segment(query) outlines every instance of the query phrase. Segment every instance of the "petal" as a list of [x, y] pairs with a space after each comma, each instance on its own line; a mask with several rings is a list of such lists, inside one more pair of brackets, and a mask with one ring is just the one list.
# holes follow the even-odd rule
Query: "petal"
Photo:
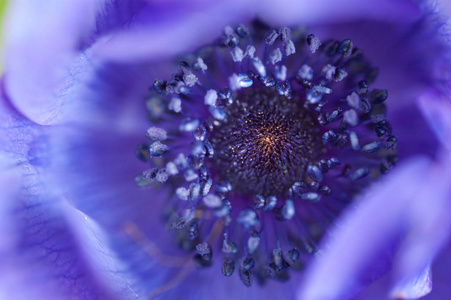
[[[14, 164], [10, 161], [4, 152], [0, 152], [0, 187], [1, 199], [5, 200], [1, 202], [6, 205], [0, 206], [0, 220], [9, 220], [8, 211], [10, 208], [12, 202], [8, 202], [8, 199], [12, 199], [20, 186], [20, 174], [17, 168], [14, 168]], [[0, 238], [0, 251], [2, 252], [9, 247], [15, 241], [12, 237], [1, 233]], [[6, 232], [6, 222], [0, 222], [0, 232]]]
[[[447, 212], [451, 209], [451, 189], [448, 182], [451, 177], [450, 158], [447, 154], [438, 162], [432, 162], [426, 159], [411, 160], [398, 168], [382, 184], [374, 186], [362, 199], [360, 206], [346, 215], [326, 245], [323, 255], [313, 265], [307, 277], [306, 289], [301, 295], [310, 299], [320, 299], [324, 297], [332, 299], [351, 296], [386, 272], [393, 259], [395, 260], [393, 278], [396, 291], [412, 293], [416, 290], [418, 294], [427, 291], [427, 286], [412, 286], [411, 281], [425, 271], [424, 266], [430, 263], [448, 240], [451, 226]], [[321, 287], [323, 281], [328, 282], [328, 288], [325, 292]], [[396, 247], [399, 251], [393, 258]], [[427, 279], [422, 282], [427, 285]]]
[[[182, 254], [173, 244], [170, 233], [166, 233], [165, 224], [162, 220], [163, 205], [167, 196], [164, 190], [152, 189], [139, 189], [134, 182], [135, 177], [148, 167], [135, 157], [135, 149], [138, 144], [145, 142], [144, 133], [147, 127], [146, 115], [143, 100], [147, 92], [149, 84], [148, 66], [132, 66], [97, 64], [88, 57], [84, 57], [78, 63], [79, 74], [75, 74], [74, 84], [64, 96], [64, 104], [61, 108], [58, 124], [49, 130], [48, 150], [43, 154], [48, 162], [47, 176], [49, 188], [68, 199], [77, 209], [100, 225], [111, 239], [112, 250], [122, 263], [121, 275], [131, 281], [130, 285], [134, 293], [143, 299], [147, 292], [160, 286], [162, 281], [170, 277], [170, 272], [179, 267], [177, 256]], [[145, 247], [140, 239], [141, 234], [145, 239]]]
[[[3, 217], [0, 226], [2, 234], [2, 240], [0, 244], [0, 288], [1, 294], [9, 295], [8, 299], [52, 298], [67, 299], [77, 298], [90, 299], [103, 297], [114, 298], [106, 284], [106, 278], [99, 269], [92, 269], [93, 265], [85, 259], [88, 252], [93, 259], [103, 256], [106, 252], [101, 252], [88, 246], [85, 238], [81, 239], [76, 238], [71, 228], [53, 204], [41, 202], [36, 196], [28, 197], [20, 194], [22, 181], [20, 177], [11, 179], [11, 174], [18, 173], [16, 167], [6, 169], [2, 168], [2, 173], [8, 172], [7, 176], [2, 175], [0, 179], [0, 185], [2, 189], [0, 213]], [[120, 287], [109, 277], [110, 281], [108, 283], [119, 291]], [[84, 245], [84, 249], [80, 249], [79, 245]]]
[[[6, 15], [3, 66], [6, 77], [6, 89], [16, 107], [30, 119], [41, 124], [49, 124], [54, 119], [61, 104], [61, 100], [58, 96], [64, 89], [71, 66], [81, 48], [86, 47], [101, 34], [124, 23], [124, 19], [129, 19], [137, 9], [124, 10], [121, 15], [115, 10], [125, 8], [124, 1], [118, 1], [105, 7], [105, 1], [101, 0], [72, 0], [68, 1], [48, 0], [37, 2], [28, 0], [12, 1]], [[136, 1], [130, 1], [127, 7], [137, 7]]]
[[[424, 269], [425, 272], [420, 273], [419, 276], [415, 276], [411, 282], [411, 285], [407, 284], [404, 285], [404, 292], [412, 295], [415, 294], [420, 297], [421, 291], [426, 292], [432, 285], [432, 289], [430, 293], [426, 295], [422, 299], [426, 300], [447, 299], [451, 291], [449, 283], [449, 278], [451, 278], [451, 271], [449, 267], [451, 264], [451, 242], [447, 246], [435, 260], [432, 265], [432, 269], [429, 274], [426, 273], [427, 269]], [[388, 299], [387, 291], [393, 290], [392, 282], [391, 281], [393, 273], [392, 271], [370, 286], [356, 297], [355, 300], [371, 300]], [[425, 275], [429, 275], [429, 279]], [[407, 281], [403, 283], [409, 283]]]
[[119, 267], [107, 245], [107, 238], [94, 223], [82, 215], [65, 201], [58, 197], [42, 183], [42, 161], [38, 156], [41, 151], [43, 134], [42, 127], [33, 124], [14, 110], [3, 94], [0, 100], [0, 136], [2, 140], [0, 152], [0, 224], [0, 294], [9, 299], [28, 299], [32, 298], [47, 299], [93, 299], [104, 298], [113, 299], [131, 294], [127, 283], [117, 276]]
[[450, 17], [451, 15], [451, 3], [449, 1], [443, 0], [439, 0], [438, 3], [438, 9], [443, 12], [446, 16]]
[[451, 243], [448, 242], [447, 246], [437, 258], [433, 264], [432, 268], [433, 276], [433, 288], [431, 293], [424, 298], [426, 300], [442, 299], [446, 299], [451, 292], [451, 288], [449, 284], [449, 278], [451, 278], [451, 270], [449, 266], [451, 265]]
[[[377, 88], [387, 89], [389, 97], [386, 101], [387, 107], [387, 118], [392, 124], [394, 133], [398, 138], [399, 150], [398, 155], [402, 158], [421, 153], [433, 157], [438, 148], [439, 144], [436, 137], [431, 131], [415, 102], [426, 89], [434, 88], [444, 94], [447, 89], [449, 71], [451, 67], [449, 56], [451, 50], [448, 40], [441, 31], [444, 27], [439, 15], [430, 11], [426, 11], [420, 20], [410, 23], [385, 23], [370, 21], [329, 26], [317, 26], [309, 29], [321, 38], [333, 37], [340, 39], [350, 38], [355, 46], [361, 49], [370, 62], [380, 70], [379, 75], [374, 85]], [[356, 26], [360, 30], [355, 30]]]
[[363, 18], [372, 20], [411, 21], [419, 18], [421, 14], [419, 8], [410, 1], [405, 0], [389, 1], [361, 1], [349, 0], [331, 5], [327, 0], [317, 1], [313, 4], [309, 1], [295, 1], [289, 0], [276, 2], [272, 1], [239, 1], [229, 0], [213, 4], [205, 1], [197, 1], [188, 6], [171, 3], [154, 3], [138, 15], [132, 28], [96, 45], [95, 55], [103, 59], [125, 62], [135, 60], [152, 60], [170, 57], [185, 51], [191, 51], [201, 45], [212, 41], [226, 25], [235, 25], [239, 23], [245, 23], [257, 17], [271, 23], [282, 25], [317, 24], [325, 24], [357, 21]]
[[[392, 287], [390, 280], [393, 272], [389, 272], [362, 292], [355, 297], [354, 300], [368, 300], [391, 299], [417, 299], [426, 296], [424, 299], [446, 299], [447, 293], [442, 291], [437, 291], [437, 284], [440, 284], [440, 281], [447, 281], [445, 277], [437, 278], [435, 268], [431, 269], [429, 265], [423, 269], [421, 273], [410, 279], [407, 279], [403, 282], [398, 283], [395, 287]], [[430, 296], [437, 292], [441, 292], [442, 298], [439, 297], [435, 298]], [[432, 277], [434, 277], [434, 284], [432, 281]], [[386, 291], [392, 291], [388, 294]], [[435, 276], [431, 276], [433, 272]], [[429, 292], [433, 291], [433, 293]]]
[[[410, 201], [423, 201], [416, 197], [417, 190], [410, 187], [422, 187], [423, 178], [430, 165], [430, 161], [424, 158], [418, 158], [402, 164], [382, 182], [377, 184], [361, 197], [360, 205], [353, 210], [348, 211], [337, 225], [337, 229], [331, 233], [331, 240], [326, 242], [326, 247], [321, 255], [313, 264], [306, 276], [307, 280], [300, 291], [300, 299], [339, 299], [352, 296], [366, 285], [378, 278], [388, 270], [391, 259], [391, 254], [405, 229], [405, 215]], [[324, 282], [327, 282], [327, 289], [324, 288]]]
[[217, 2], [199, 1], [185, 5], [175, 4], [179, 1], [173, 1], [168, 3], [164, 2], [153, 3], [137, 15], [134, 27], [113, 36], [108, 40], [102, 40], [94, 47], [94, 55], [105, 60], [125, 62], [140, 60], [159, 60], [168, 58], [185, 51], [191, 51], [202, 45], [210, 42], [219, 35], [221, 31], [226, 25], [238, 23], [245, 23], [255, 17], [254, 1], [221, 1]]
[[[301, 278], [300, 272], [291, 272], [291, 278], [286, 282], [279, 282], [275, 280], [267, 280], [264, 285], [259, 285], [255, 277], [252, 287], [246, 287], [240, 280], [236, 270], [232, 276], [226, 277], [221, 274], [220, 268], [221, 268], [219, 259], [208, 269], [195, 270], [179, 281], [177, 285], [161, 293], [158, 293], [157, 299], [175, 299], [183, 295], [183, 299], [201, 300], [218, 299], [294, 299], [298, 283]], [[151, 291], [153, 295], [159, 291]]]
[[292, 25], [299, 24], [299, 20], [306, 24], [326, 24], [359, 21], [363, 19], [368, 20], [404, 22], [416, 20], [420, 15], [419, 7], [411, 1], [400, 0], [394, 1], [385, 0], [381, 1], [364, 1], [348, 0], [331, 2], [326, 0], [321, 0], [313, 2], [309, 1], [298, 1], [288, 0], [286, 1], [264, 1], [258, 5], [258, 15], [264, 19], [282, 25]]
[[404, 225], [407, 230], [395, 258], [393, 281], [401, 285], [424, 272], [424, 266], [428, 265], [436, 256], [449, 240], [451, 231], [451, 221], [448, 213], [451, 209], [451, 188], [448, 181], [451, 177], [451, 157], [448, 152], [436, 163], [432, 165], [424, 177], [417, 191], [416, 197], [409, 202], [405, 209], [406, 220]]
[[430, 293], [432, 289], [431, 267], [428, 264], [418, 275], [412, 278], [404, 280], [403, 282], [399, 282], [393, 289], [390, 296], [394, 299], [417, 299], [426, 295]]
[[87, 33], [89, 23], [94, 21], [94, 1], [43, 1], [37, 2], [25, 0], [12, 2], [8, 12], [5, 27], [5, 44], [3, 64], [6, 76], [6, 88], [16, 106], [29, 117], [42, 123], [48, 123], [55, 116], [57, 108], [61, 104], [55, 97], [58, 87], [63, 84], [67, 73], [66, 69], [70, 64], [82, 35]]
[[146, 165], [135, 158], [135, 149], [137, 145], [146, 141], [144, 134], [147, 124], [144, 100], [151, 81], [147, 66], [121, 66], [95, 63], [87, 56], [79, 61], [80, 72], [74, 76], [74, 84], [66, 93], [57, 126], [49, 129], [49, 147], [44, 154], [49, 162], [50, 169], [48, 177], [51, 187], [68, 197], [75, 206], [107, 228], [116, 230], [121, 227], [124, 220], [134, 220], [133, 214], [141, 215], [144, 221], [147, 211], [138, 207], [145, 207], [151, 209], [152, 205], [160, 203], [149, 203], [147, 192], [136, 187], [134, 177], [146, 169]]
[[418, 100], [419, 106], [424, 116], [427, 120], [429, 125], [432, 129], [445, 148], [451, 151], [451, 100], [438, 93], [436, 90], [427, 90], [422, 94]]

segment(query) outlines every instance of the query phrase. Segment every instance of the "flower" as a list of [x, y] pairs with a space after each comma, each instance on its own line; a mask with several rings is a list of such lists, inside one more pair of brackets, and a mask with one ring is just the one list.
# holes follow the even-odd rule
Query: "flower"
[[[445, 242], [448, 232], [446, 224], [422, 222], [435, 219], [449, 204], [448, 189], [444, 181], [449, 172], [449, 150], [448, 99], [446, 95], [449, 50], [444, 36], [437, 32], [439, 24], [426, 2], [362, 2], [349, 0], [324, 9], [325, 1], [293, 3], [227, 1], [215, 4], [202, 1], [192, 3], [131, 1], [67, 1], [63, 3], [42, 0], [38, 6], [30, 1], [15, 2], [10, 9], [2, 86], [2, 190], [0, 251], [2, 272], [8, 272], [0, 281], [0, 291], [26, 299], [34, 294], [56, 298], [142, 298], [149, 296], [164, 298], [179, 297], [182, 292], [186, 298], [239, 297], [296, 297], [299, 282], [306, 284], [299, 293], [311, 298], [327, 296], [338, 298], [352, 295], [388, 270], [384, 265], [376, 271], [369, 261], [384, 262], [383, 249], [400, 245], [396, 261], [398, 282], [422, 271]], [[164, 208], [164, 190], [142, 190], [135, 187], [132, 178], [142, 171], [142, 165], [131, 156], [147, 125], [142, 101], [155, 77], [167, 77], [173, 72], [168, 62], [172, 56], [209, 42], [225, 26], [249, 22], [257, 16], [274, 26], [304, 24], [319, 37], [342, 39], [351, 38], [381, 70], [378, 85], [390, 91], [389, 118], [398, 135], [400, 164], [397, 170], [372, 187], [359, 208], [350, 209], [325, 241], [323, 254], [316, 258], [303, 281], [301, 272], [293, 272], [291, 280], [284, 285], [270, 280], [264, 287], [246, 289], [236, 277], [225, 278], [215, 269], [193, 271], [192, 260], [174, 246], [159, 217]], [[384, 204], [392, 206], [385, 218], [375, 218], [373, 214], [382, 210]], [[371, 252], [365, 246], [373, 242], [381, 251]], [[410, 182], [419, 185], [418, 194], [410, 192]], [[433, 234], [436, 226], [443, 226], [443, 235]], [[399, 291], [406, 293], [416, 289], [403, 285]], [[330, 287], [324, 288], [321, 278], [329, 278]], [[426, 206], [423, 195], [434, 195]], [[349, 277], [340, 281], [344, 269]], [[355, 243], [366, 237], [369, 243]], [[334, 257], [347, 258], [336, 263]], [[400, 236], [408, 234], [400, 244]], [[439, 135], [434, 136], [428, 125]], [[381, 227], [383, 220], [390, 221]]]

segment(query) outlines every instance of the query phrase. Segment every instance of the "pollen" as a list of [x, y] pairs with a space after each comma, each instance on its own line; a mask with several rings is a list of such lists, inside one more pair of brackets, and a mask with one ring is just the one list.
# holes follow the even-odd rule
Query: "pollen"
[[[162, 213], [179, 247], [192, 254], [195, 265], [200, 269], [218, 266], [214, 261], [221, 261], [217, 270], [227, 277], [237, 275], [245, 286], [253, 286], [254, 279], [260, 285], [271, 279], [288, 280], [292, 271], [301, 271], [307, 260], [319, 250], [319, 241], [333, 221], [348, 204], [371, 183], [390, 171], [396, 164], [397, 139], [386, 117], [388, 90], [370, 88], [377, 78], [378, 71], [350, 40], [324, 40], [306, 32], [305, 27], [289, 28], [285, 26], [274, 28], [257, 20], [248, 26], [226, 27], [219, 39], [178, 60], [180, 70], [167, 80], [155, 80], [152, 91], [144, 101], [151, 124], [143, 133], [144, 143], [137, 147], [136, 154], [148, 167], [134, 179], [138, 187], [149, 188], [149, 198], [153, 201], [166, 201]], [[167, 199], [155, 199], [152, 188], [167, 189]]]
[[214, 148], [219, 149], [211, 168], [222, 178], [228, 180], [232, 185], [234, 192], [253, 196], [253, 194], [286, 196], [291, 186], [300, 178], [304, 177], [309, 162], [314, 161], [322, 149], [321, 134], [313, 117], [302, 107], [297, 99], [288, 99], [278, 94], [273, 88], [241, 93], [241, 99], [230, 106], [221, 125], [213, 130], [211, 136], [211, 142]]

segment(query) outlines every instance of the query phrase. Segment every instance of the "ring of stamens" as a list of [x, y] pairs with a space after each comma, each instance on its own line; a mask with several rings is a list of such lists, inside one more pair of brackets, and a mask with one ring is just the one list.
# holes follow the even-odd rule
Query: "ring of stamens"
[[[317, 250], [318, 240], [326, 230], [327, 226], [352, 199], [358, 193], [381, 174], [386, 174], [396, 163], [397, 140], [386, 117], [387, 91], [368, 87], [375, 81], [378, 72], [363, 57], [362, 53], [350, 40], [321, 42], [315, 35], [307, 35], [301, 27], [292, 31], [284, 26], [276, 31], [257, 21], [252, 24], [252, 32], [243, 25], [234, 28], [227, 26], [220, 42], [203, 48], [180, 63], [180, 71], [169, 81], [156, 80], [153, 85], [154, 91], [145, 102], [150, 121], [159, 126], [149, 128], [146, 134], [151, 142], [138, 146], [136, 153], [141, 160], [151, 163], [151, 168], [134, 178], [139, 187], [162, 184], [171, 190], [166, 211], [168, 227], [176, 230], [177, 243], [183, 248], [195, 251], [194, 259], [198, 267], [212, 266], [213, 253], [222, 253], [222, 274], [230, 277], [237, 267], [240, 279], [247, 286], [251, 285], [255, 275], [261, 284], [268, 278], [288, 279], [290, 269], [300, 269], [304, 260]], [[220, 247], [215, 247], [209, 238], [222, 235], [223, 239]]]

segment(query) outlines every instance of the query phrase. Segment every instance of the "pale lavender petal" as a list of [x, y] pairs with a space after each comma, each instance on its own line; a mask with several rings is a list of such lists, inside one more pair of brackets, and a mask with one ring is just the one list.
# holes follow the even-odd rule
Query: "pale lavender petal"
[[451, 16], [451, 2], [450, 2], [446, 0], [439, 0], [438, 3], [439, 3], [438, 5], [439, 9], [443, 12], [443, 14], [449, 17]]
[[41, 123], [49, 123], [54, 118], [58, 108], [61, 104], [59, 99], [55, 97], [59, 87], [65, 82], [69, 66], [76, 55], [77, 48], [83, 35], [87, 35], [90, 26], [94, 25], [95, 15], [95, 9], [99, 1], [84, 0], [80, 1], [64, 1], [52, 0], [38, 1], [20, 0], [11, 2], [11, 6], [7, 14], [7, 19], [4, 26], [5, 32], [3, 68], [6, 75], [6, 88], [14, 104], [29, 117]]
[[[167, 196], [165, 190], [138, 189], [133, 179], [145, 169], [145, 165], [135, 157], [135, 147], [147, 139], [144, 134], [147, 128], [146, 115], [143, 101], [148, 89], [150, 78], [148, 66], [133, 66], [97, 64], [85, 55], [78, 63], [78, 69], [84, 71], [76, 74], [75, 84], [69, 89], [64, 97], [64, 104], [61, 108], [58, 125], [48, 130], [51, 134], [48, 150], [45, 154], [49, 161], [48, 184], [53, 191], [68, 198], [75, 207], [94, 220], [103, 228], [111, 239], [112, 249], [124, 265], [120, 275], [131, 280], [130, 288], [143, 299], [149, 291], [156, 289], [170, 278], [169, 272], [180, 265], [178, 256], [182, 256], [183, 252], [173, 246], [170, 233], [165, 233], [165, 224], [160, 217]], [[145, 246], [134, 238], [137, 234], [145, 237]], [[186, 256], [183, 263], [190, 260]]]
[[[51, 129], [51, 140], [47, 155], [51, 162], [49, 176], [51, 186], [69, 197], [75, 206], [105, 226], [116, 229], [120, 228], [125, 219], [134, 220], [134, 214], [147, 218], [148, 211], [142, 207], [152, 207], [147, 198], [147, 192], [135, 186], [134, 177], [143, 171], [144, 164], [135, 157], [135, 147], [146, 139], [143, 133], [147, 129], [146, 114], [143, 101], [151, 81], [148, 66], [125, 66], [102, 64], [97, 64], [85, 55], [79, 62], [78, 68], [83, 71], [75, 75], [74, 84], [64, 96], [64, 106], [61, 107], [59, 125]], [[155, 201], [158, 206], [164, 201]]]
[[451, 220], [449, 217], [449, 211], [451, 211], [451, 187], [449, 183], [451, 176], [451, 156], [449, 152], [445, 152], [439, 161], [431, 166], [427, 173], [425, 173], [422, 182], [418, 185], [416, 197], [407, 203], [404, 209], [404, 223], [402, 224], [407, 230], [395, 258], [394, 271], [393, 279], [395, 284], [401, 284], [416, 277], [424, 271], [424, 267], [430, 263], [450, 239], [451, 225]]
[[262, 1], [259, 5], [259, 16], [266, 20], [282, 25], [294, 25], [299, 23], [299, 20], [306, 24], [322, 24], [341, 23], [359, 21], [363, 19], [392, 22], [392, 21], [399, 22], [412, 21], [420, 16], [420, 11], [418, 6], [411, 1], [401, 0], [392, 1], [388, 0], [371, 1], [359, 1], [355, 0], [333, 1], [324, 0], [314, 1], [299, 1], [288, 0], [284, 1]]
[[70, 71], [74, 62], [81, 50], [85, 49], [94, 41], [105, 33], [109, 33], [119, 26], [123, 26], [140, 7], [142, 0], [124, 1], [84, 0], [70, 0], [66, 1], [52, 0], [35, 1], [25, 0], [12, 1], [6, 15], [4, 41], [3, 69], [5, 76], [6, 90], [15, 106], [30, 119], [41, 124], [50, 124], [55, 117], [61, 104], [60, 95], [68, 84]]
[[[5, 221], [9, 220], [8, 210], [11, 209], [12, 202], [8, 202], [8, 200], [14, 198], [16, 192], [20, 187], [20, 173], [18, 172], [18, 168], [15, 168], [13, 163], [9, 160], [6, 154], [2, 150], [0, 153], [0, 197], [3, 201], [4, 205], [0, 206], [0, 219]], [[2, 252], [6, 249], [10, 247], [10, 245], [14, 243], [14, 240], [12, 236], [1, 234], [0, 237], [0, 252]], [[6, 222], [0, 222], [0, 232], [6, 232]]]
[[417, 299], [426, 295], [430, 293], [432, 289], [432, 281], [431, 268], [428, 264], [418, 275], [412, 278], [400, 282], [392, 289], [391, 296], [394, 299]]
[[427, 120], [429, 126], [433, 129], [435, 134], [444, 146], [451, 152], [451, 99], [445, 97], [436, 91], [434, 90], [428, 90], [423, 92], [418, 100], [419, 105], [422, 112], [424, 116]]
[[[428, 300], [447, 299], [451, 292], [451, 288], [449, 284], [449, 278], [451, 278], [451, 271], [449, 267], [451, 263], [451, 243], [448, 243], [447, 247], [441, 251], [441, 254], [436, 258], [432, 264], [432, 269], [430, 274], [429, 272], [429, 280], [424, 276], [415, 276], [414, 279], [425, 279], [423, 280], [417, 280], [418, 285], [404, 285], [404, 289], [409, 288], [409, 293], [411, 294], [416, 291], [417, 296], [419, 291], [426, 291], [429, 289], [429, 285], [432, 284], [432, 291], [420, 299]], [[392, 283], [393, 271], [390, 271], [379, 280], [374, 283], [357, 296], [356, 295], [355, 300], [372, 300], [389, 299], [389, 292], [393, 287]], [[426, 275], [426, 272], [421, 274]]]
[[440, 255], [438, 255], [432, 265], [433, 279], [433, 288], [431, 293], [424, 297], [424, 300], [428, 300], [445, 299], [451, 294], [451, 287], [449, 284], [449, 278], [451, 278], [451, 270], [449, 266], [451, 265], [451, 243], [448, 242], [447, 247], [441, 251]]

